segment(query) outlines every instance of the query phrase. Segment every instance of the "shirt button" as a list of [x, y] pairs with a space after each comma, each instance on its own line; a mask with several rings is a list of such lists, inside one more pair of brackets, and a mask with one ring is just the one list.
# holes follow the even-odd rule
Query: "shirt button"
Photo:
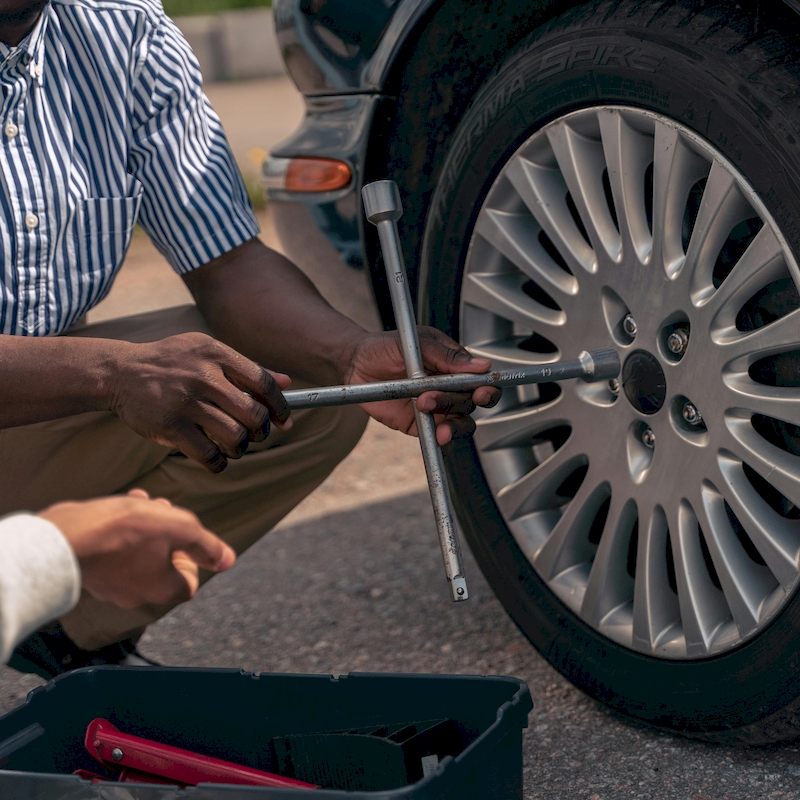
[[39, 223], [39, 218], [36, 214], [30, 213], [25, 216], [25, 223], [28, 229], [32, 230], [38, 227]]
[[11, 139], [15, 138], [19, 134], [19, 129], [17, 125], [12, 122], [10, 122], [5, 126], [4, 131], [7, 137]]

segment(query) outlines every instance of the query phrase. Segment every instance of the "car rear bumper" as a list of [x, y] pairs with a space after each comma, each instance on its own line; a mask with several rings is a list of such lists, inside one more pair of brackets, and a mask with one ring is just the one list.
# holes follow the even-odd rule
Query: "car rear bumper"
[[[264, 184], [269, 200], [275, 203], [301, 203], [307, 207], [309, 215], [315, 225], [331, 243], [346, 265], [363, 270], [365, 263], [363, 248], [363, 218], [360, 191], [362, 185], [367, 142], [376, 110], [383, 98], [376, 94], [353, 95], [306, 98], [306, 117], [298, 130], [288, 139], [277, 146], [266, 160], [263, 167]], [[348, 186], [333, 191], [305, 192], [286, 191], [281, 180], [289, 160], [299, 158], [330, 159], [345, 163], [353, 176]]]
[[[363, 245], [364, 226], [361, 195], [368, 137], [376, 111], [384, 97], [375, 94], [306, 98], [306, 117], [293, 135], [275, 147], [262, 166], [263, 182], [282, 247], [286, 255], [305, 271], [331, 303], [366, 328], [376, 330], [381, 328]], [[281, 175], [285, 172], [288, 159], [333, 159], [348, 165], [352, 178], [348, 186], [334, 191], [295, 192], [284, 189]]]

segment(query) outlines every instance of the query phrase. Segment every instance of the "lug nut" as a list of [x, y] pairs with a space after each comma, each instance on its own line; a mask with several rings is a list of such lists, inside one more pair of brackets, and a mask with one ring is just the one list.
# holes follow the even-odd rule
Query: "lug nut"
[[671, 353], [681, 356], [685, 353], [688, 346], [689, 340], [688, 331], [682, 327], [674, 330], [667, 338], [667, 346]]
[[617, 395], [620, 393], [621, 387], [620, 381], [617, 379], [611, 379], [608, 383], [608, 387], [612, 394]]
[[622, 324], [624, 330], [626, 334], [632, 338], [636, 336], [637, 332], [637, 325], [633, 315], [629, 313], [625, 317]]
[[643, 429], [641, 436], [642, 443], [649, 449], [654, 449], [656, 439], [655, 434], [650, 427]]
[[682, 415], [685, 421], [689, 424], [696, 427], [702, 424], [703, 420], [701, 415], [697, 408], [691, 402], [687, 402], [683, 407], [682, 411]]

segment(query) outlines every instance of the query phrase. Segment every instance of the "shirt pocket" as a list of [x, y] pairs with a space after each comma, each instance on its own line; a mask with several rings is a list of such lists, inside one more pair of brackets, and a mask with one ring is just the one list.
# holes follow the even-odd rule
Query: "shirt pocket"
[[91, 306], [103, 299], [108, 292], [128, 250], [140, 208], [142, 194], [133, 197], [111, 198], [88, 198], [79, 202], [76, 215], [77, 228], [76, 259], [80, 271], [84, 274], [87, 284], [85, 301]]

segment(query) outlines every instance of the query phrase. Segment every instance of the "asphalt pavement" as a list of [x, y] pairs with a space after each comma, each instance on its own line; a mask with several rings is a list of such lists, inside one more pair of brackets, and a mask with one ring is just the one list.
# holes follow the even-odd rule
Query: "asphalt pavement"
[[[796, 743], [749, 750], [720, 747], [689, 741], [630, 724], [580, 693], [538, 656], [505, 614], [469, 555], [465, 554], [471, 596], [469, 602], [455, 605], [449, 601], [419, 452], [415, 441], [371, 423], [361, 443], [320, 489], [241, 558], [234, 569], [213, 579], [193, 600], [152, 626], [140, 645], [145, 654], [168, 665], [241, 668], [251, 671], [343, 674], [352, 671], [488, 674], [514, 675], [528, 682], [535, 705], [524, 738], [525, 799], [533, 800], [615, 800], [620, 797], [665, 800], [745, 800], [752, 798], [800, 799], [800, 748]], [[147, 305], [172, 305], [187, 299], [163, 263], [148, 260], [149, 244], [139, 239], [131, 255], [141, 259], [122, 270], [126, 282], [104, 314], [132, 313]], [[42, 680], [0, 669], [0, 709], [9, 710]]]

